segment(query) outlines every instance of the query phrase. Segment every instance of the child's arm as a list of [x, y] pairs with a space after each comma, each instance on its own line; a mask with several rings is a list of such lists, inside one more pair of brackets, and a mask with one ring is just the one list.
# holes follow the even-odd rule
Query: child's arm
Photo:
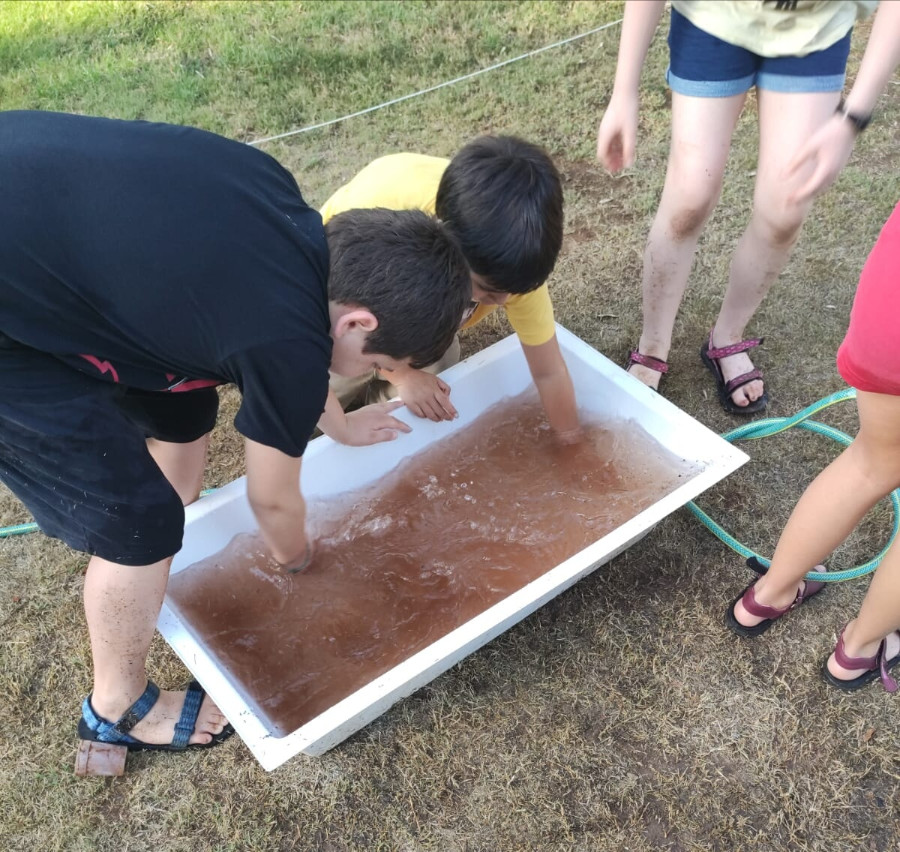
[[810, 138], [797, 154], [788, 169], [788, 175], [796, 175], [798, 171], [813, 164], [813, 171], [791, 198], [794, 202], [801, 203], [823, 192], [829, 188], [849, 158], [859, 131], [847, 118], [846, 113], [862, 118], [870, 116], [878, 99], [900, 61], [900, 2], [881, 2], [878, 7], [860, 67], [853, 86], [846, 98], [843, 112], [838, 112]]
[[301, 459], [289, 456], [274, 448], [246, 439], [245, 448], [248, 499], [263, 538], [274, 559], [286, 569], [301, 568], [310, 559], [311, 547], [306, 534], [306, 503], [300, 491]]
[[614, 85], [610, 101], [599, 126], [597, 148], [597, 158], [607, 170], [614, 172], [633, 165], [638, 122], [639, 83], [642, 66], [665, 5], [665, 0], [628, 0], [625, 9], [620, 41]]
[[559, 347], [555, 333], [552, 338], [545, 343], [535, 346], [522, 344], [524, 354], [550, 424], [559, 439], [566, 443], [577, 441], [581, 436], [581, 429], [578, 417], [573, 384]]
[[412, 430], [407, 424], [392, 416], [390, 412], [401, 406], [403, 401], [394, 401], [369, 405], [345, 414], [338, 398], [333, 392], [329, 391], [324, 411], [318, 423], [318, 429], [339, 443], [352, 446], [365, 446], [395, 439], [400, 432], [408, 433]]
[[418, 417], [427, 418], [436, 422], [454, 420], [459, 414], [450, 401], [450, 387], [436, 375], [407, 366], [403, 366], [391, 371], [383, 370], [379, 371], [381, 377], [396, 387], [403, 403]]

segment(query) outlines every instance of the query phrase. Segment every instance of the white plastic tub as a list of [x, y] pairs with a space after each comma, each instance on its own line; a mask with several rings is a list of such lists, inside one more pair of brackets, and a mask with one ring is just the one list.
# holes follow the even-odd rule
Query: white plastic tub
[[[611, 418], [635, 420], [669, 452], [691, 463], [698, 472], [644, 511], [532, 582], [412, 656], [286, 736], [274, 737], [169, 603], [164, 604], [158, 624], [160, 632], [234, 725], [239, 735], [264, 768], [270, 771], [300, 752], [318, 756], [342, 741], [404, 698], [641, 538], [652, 526], [742, 465], [748, 457], [567, 331], [558, 326], [559, 342], [575, 385], [580, 409]], [[449, 424], [417, 419], [401, 408], [399, 416], [414, 425], [414, 431], [398, 440], [364, 448], [344, 447], [323, 436], [311, 442], [304, 457], [302, 487], [308, 501], [350, 493], [380, 478], [395, 467], [400, 460], [465, 427], [501, 398], [522, 393], [532, 382], [518, 339], [512, 335], [445, 372], [460, 418]], [[245, 497], [245, 482], [242, 477], [188, 508], [184, 545], [171, 567], [175, 573], [224, 548], [235, 534], [258, 528]]]

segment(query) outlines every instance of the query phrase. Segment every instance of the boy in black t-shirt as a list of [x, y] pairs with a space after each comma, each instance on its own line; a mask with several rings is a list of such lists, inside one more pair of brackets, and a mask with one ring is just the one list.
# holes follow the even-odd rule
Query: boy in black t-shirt
[[[329, 368], [344, 374], [430, 363], [450, 344], [470, 295], [470, 278], [461, 252], [436, 221], [416, 211], [349, 211], [323, 227], [318, 213], [306, 205], [291, 175], [272, 158], [256, 149], [193, 128], [37, 112], [0, 112], [0, 469], [0, 479], [24, 502], [45, 532], [90, 555], [84, 594], [94, 667], [94, 690], [84, 703], [79, 731], [83, 739], [165, 750], [214, 745], [232, 732], [219, 711], [194, 684], [186, 693], [161, 691], [145, 677], [145, 661], [164, 594], [171, 558], [181, 546], [185, 505], [198, 497], [209, 434], [217, 416], [217, 385], [233, 381], [243, 394], [235, 425], [246, 439], [247, 494], [273, 559], [292, 570], [309, 560], [304, 501], [299, 489], [301, 457], [326, 401]], [[389, 414], [392, 404], [366, 415], [357, 428], [394, 431], [407, 428]]]

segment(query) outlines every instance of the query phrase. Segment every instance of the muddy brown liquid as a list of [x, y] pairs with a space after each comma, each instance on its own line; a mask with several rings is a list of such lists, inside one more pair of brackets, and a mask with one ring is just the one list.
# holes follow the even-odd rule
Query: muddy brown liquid
[[284, 575], [270, 559], [258, 534], [239, 534], [224, 550], [171, 576], [167, 599], [276, 737], [283, 736], [608, 533], [660, 499], [692, 475], [692, 467], [669, 454], [633, 423], [588, 424], [584, 442], [567, 447], [556, 444], [535, 395], [527, 394], [494, 407], [461, 432], [407, 460], [372, 487], [354, 493], [352, 502], [311, 505], [309, 527], [315, 539], [315, 559], [301, 574]]

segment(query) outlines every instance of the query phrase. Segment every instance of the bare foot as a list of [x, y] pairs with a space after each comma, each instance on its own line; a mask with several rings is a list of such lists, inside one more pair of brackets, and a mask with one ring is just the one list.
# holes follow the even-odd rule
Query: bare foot
[[[129, 731], [129, 735], [145, 743], [164, 745], [169, 743], [173, 740], [175, 726], [181, 714], [185, 695], [184, 691], [160, 690], [159, 698], [144, 718]], [[207, 744], [226, 727], [228, 721], [207, 694], [202, 702], [193, 733], [189, 739], [189, 744]], [[92, 696], [91, 703], [97, 714], [110, 721], [118, 720], [128, 708], [118, 709], [104, 705]]]
[[[861, 646], [854, 646], [851, 639], [847, 635], [847, 630], [845, 627], [844, 638], [844, 651], [850, 658], [867, 658], [876, 656], [880, 644], [880, 640]], [[830, 673], [838, 680], [852, 680], [864, 674], [869, 669], [846, 669], [836, 661], [834, 651], [827, 661], [827, 667]], [[885, 659], [890, 660], [900, 654], [900, 633], [894, 631], [886, 637]]]

